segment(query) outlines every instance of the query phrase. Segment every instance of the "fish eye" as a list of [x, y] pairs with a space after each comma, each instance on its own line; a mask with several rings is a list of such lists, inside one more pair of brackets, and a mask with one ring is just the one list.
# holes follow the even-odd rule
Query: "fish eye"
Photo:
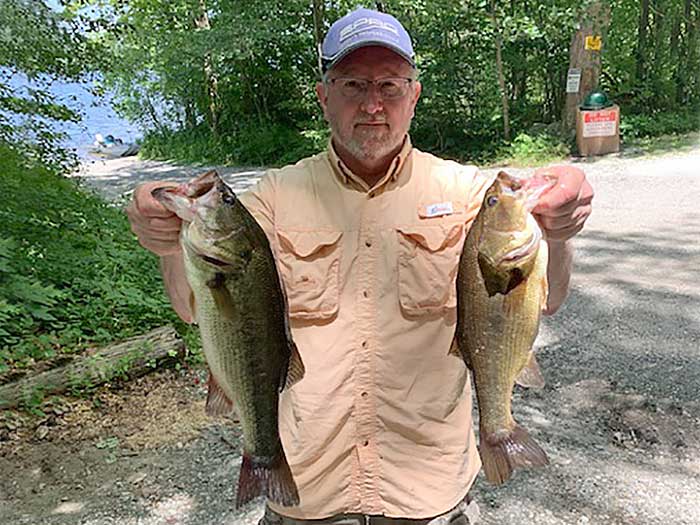
[[486, 201], [487, 206], [491, 207], [495, 206], [498, 202], [498, 197], [491, 195], [493, 196], [489, 196]]

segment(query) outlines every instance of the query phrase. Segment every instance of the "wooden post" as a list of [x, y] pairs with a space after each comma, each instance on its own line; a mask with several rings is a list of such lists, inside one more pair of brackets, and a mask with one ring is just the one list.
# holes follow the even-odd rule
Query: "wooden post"
[[[577, 93], [567, 93], [562, 115], [562, 129], [566, 136], [573, 137], [575, 133], [576, 112], [583, 99], [587, 94], [598, 86], [601, 68], [601, 55], [610, 19], [610, 6], [606, 0], [593, 0], [582, 10], [578, 29], [571, 39], [569, 69], [580, 69], [581, 74], [579, 89]], [[596, 38], [600, 39], [601, 47], [596, 49]], [[587, 47], [586, 37], [589, 38]]]

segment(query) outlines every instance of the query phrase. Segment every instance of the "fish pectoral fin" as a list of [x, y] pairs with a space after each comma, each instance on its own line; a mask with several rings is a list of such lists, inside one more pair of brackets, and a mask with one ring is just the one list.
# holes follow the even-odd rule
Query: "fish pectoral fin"
[[492, 297], [498, 293], [503, 294], [507, 293], [509, 283], [511, 278], [509, 274], [501, 271], [497, 266], [492, 259], [479, 252], [478, 255], [478, 263], [485, 288], [488, 295]]
[[209, 372], [208, 387], [208, 393], [205, 408], [206, 413], [211, 416], [229, 415], [234, 409], [233, 403], [219, 385], [211, 372]]
[[451, 344], [450, 348], [448, 352], [448, 355], [453, 355], [461, 358], [462, 356], [456, 337], [454, 337]]
[[516, 383], [520, 386], [532, 388], [544, 388], [545, 382], [541, 370], [535, 356], [535, 352], [530, 352], [529, 359], [525, 367], [521, 371], [516, 379]]
[[191, 291], [190, 290], [189, 297], [189, 301], [190, 312], [192, 316], [193, 322], [193, 323], [197, 324], [196, 303], [195, 294]]
[[232, 320], [236, 318], [236, 309], [230, 293], [225, 284], [226, 276], [221, 272], [217, 272], [213, 278], [206, 282], [206, 285], [210, 290], [218, 311], [227, 319]]
[[305, 367], [295, 343], [290, 342], [290, 355], [287, 368], [283, 377], [280, 383], [280, 392], [291, 387], [303, 378], [305, 374]]
[[463, 360], [467, 367], [467, 368], [472, 369], [471, 363], [469, 357], [468, 353], [462, 353], [456, 335], [453, 340], [450, 348], [448, 352], [448, 356], [449, 355], [455, 356]]

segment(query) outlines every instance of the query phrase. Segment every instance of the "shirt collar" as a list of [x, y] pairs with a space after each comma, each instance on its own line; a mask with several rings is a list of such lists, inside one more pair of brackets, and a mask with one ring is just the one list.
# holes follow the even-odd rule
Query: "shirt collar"
[[350, 170], [340, 158], [337, 153], [333, 145], [331, 137], [328, 144], [328, 157], [334, 173], [342, 183], [347, 185], [353, 183], [359, 185], [364, 191], [368, 191], [376, 189], [384, 185], [390, 181], [394, 182], [405, 172], [406, 162], [412, 151], [412, 144], [409, 135], [406, 135], [401, 149], [391, 163], [386, 174], [380, 180], [376, 185], [370, 188], [364, 180]]

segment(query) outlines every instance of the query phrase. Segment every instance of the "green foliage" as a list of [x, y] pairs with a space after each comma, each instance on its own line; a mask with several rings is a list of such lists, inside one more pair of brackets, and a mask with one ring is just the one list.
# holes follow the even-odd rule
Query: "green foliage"
[[242, 127], [233, 134], [215, 138], [206, 127], [199, 127], [193, 130], [165, 131], [146, 135], [142, 146], [141, 155], [147, 158], [172, 159], [182, 162], [191, 163], [201, 162], [219, 164], [266, 166], [282, 165], [295, 162], [302, 158], [316, 153], [326, 146], [329, 137], [327, 129], [299, 131], [277, 124], [270, 124], [261, 127], [254, 125]]
[[504, 155], [508, 162], [512, 164], [526, 166], [534, 166], [552, 162], [566, 157], [570, 152], [569, 147], [560, 141], [557, 137], [544, 133], [534, 134], [520, 133], [513, 141], [509, 148], [504, 151]]
[[[90, 13], [100, 29], [89, 33], [91, 45], [102, 45], [105, 77], [119, 96], [119, 111], [151, 130], [144, 149], [149, 155], [179, 160], [252, 164], [282, 164], [325, 146], [313, 86], [318, 77], [312, 3], [307, 0], [263, 0], [245, 3], [234, 0], [65, 0], [77, 21], [85, 4], [95, 7]], [[503, 69], [512, 136], [528, 133], [534, 123], [553, 123], [561, 119], [572, 36], [589, 1], [545, 0], [534, 2], [491, 2], [484, 0], [387, 0], [381, 4], [386, 11], [396, 14], [412, 36], [423, 89], [411, 133], [416, 146], [448, 157], [472, 161], [497, 158], [504, 148], [516, 148], [516, 153], [546, 150], [544, 138], [521, 139], [510, 145], [504, 141], [502, 106], [495, 61], [496, 38], [502, 40]], [[621, 106], [622, 114], [680, 110], [700, 103], [700, 4], [686, 0], [655, 2], [644, 20], [638, 0], [612, 0], [610, 32], [603, 36], [601, 87]], [[321, 1], [322, 36], [333, 21], [358, 5], [356, 0]]]
[[620, 119], [620, 132], [623, 139], [658, 136], [672, 134], [682, 134], [700, 130], [700, 110], [694, 111], [686, 111], [681, 112], [661, 111], [649, 114], [650, 113], [631, 115], [621, 114]]
[[0, 143], [0, 192], [4, 197], [0, 207], [0, 220], [3, 225], [3, 237], [0, 241], [0, 371], [12, 367], [22, 367], [33, 361], [68, 352], [74, 352], [87, 345], [100, 344], [127, 337], [166, 323], [179, 323], [163, 291], [156, 258], [138, 245], [123, 212], [94, 195], [80, 189], [75, 181], [61, 176], [55, 171], [37, 166], [6, 145]]

